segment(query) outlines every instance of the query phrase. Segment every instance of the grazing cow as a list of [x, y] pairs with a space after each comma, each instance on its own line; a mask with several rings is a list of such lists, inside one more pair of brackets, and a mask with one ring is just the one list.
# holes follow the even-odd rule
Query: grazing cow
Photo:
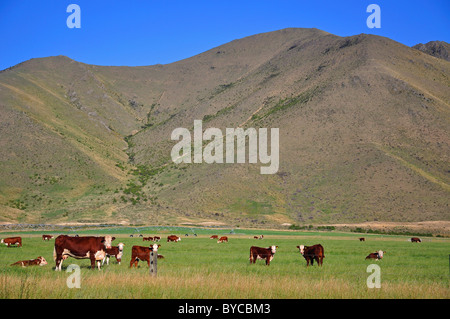
[[143, 241], [153, 241], [153, 237], [143, 237]]
[[12, 245], [18, 245], [18, 247], [22, 247], [22, 241], [21, 237], [8, 237], [10, 238], [5, 238], [0, 241], [0, 243], [4, 244], [9, 247]]
[[61, 271], [62, 261], [69, 256], [78, 259], [91, 259], [91, 268], [95, 269], [95, 261], [97, 261], [99, 271], [101, 262], [106, 254], [105, 249], [111, 248], [111, 242], [116, 238], [111, 236], [93, 237], [95, 236], [77, 237], [72, 237], [64, 235], [60, 235], [55, 240], [55, 245], [53, 255], [56, 264], [55, 271]]
[[264, 248], [253, 246], [250, 249], [250, 264], [255, 264], [256, 260], [259, 259], [265, 259], [266, 261], [266, 265], [270, 266], [270, 263], [274, 257], [274, 255], [278, 246], [273, 245], [267, 248]]
[[420, 243], [421, 241], [421, 239], [416, 237], [412, 237], [411, 240], [412, 243]]
[[361, 241], [365, 241], [365, 238], [363, 237], [358, 239]]
[[380, 250], [374, 253], [370, 253], [365, 259], [367, 260], [368, 259], [373, 259], [378, 260], [383, 258], [385, 251]]
[[224, 236], [220, 237], [220, 239], [216, 242], [219, 243], [228, 242], [228, 237], [227, 236]]
[[167, 242], [172, 241], [176, 242], [181, 241], [181, 237], [179, 237], [175, 235], [169, 235], [167, 239]]
[[143, 261], [147, 261], [149, 268], [150, 266], [150, 252], [152, 251], [156, 253], [161, 245], [159, 244], [154, 244], [149, 247], [135, 246], [132, 247], [132, 255], [130, 263], [130, 267], [131, 269], [134, 264], [135, 268], [137, 268], [139, 260]]
[[107, 265], [109, 265], [109, 260], [111, 256], [115, 256], [117, 261], [119, 265], [121, 264], [121, 260], [123, 255], [123, 251], [124, 245], [123, 243], [119, 243], [118, 246], [113, 247], [105, 249], [105, 256], [102, 261], [102, 266], [106, 260]]
[[310, 261], [312, 266], [314, 262], [315, 259], [319, 267], [323, 265], [324, 251], [324, 249], [322, 245], [318, 244], [316, 245], [310, 246], [306, 246], [302, 245], [298, 246], [297, 247], [307, 262], [307, 267], [309, 266]]
[[51, 235], [42, 235], [42, 239], [45, 241], [46, 239], [48, 241], [54, 237]]
[[218, 235], [213, 235], [209, 238], [212, 239], [218, 239], [219, 238]]
[[159, 242], [161, 239], [162, 238], [158, 236], [154, 236], [153, 239], [154, 242]]
[[11, 264], [11, 266], [19, 266], [23, 267], [32, 266], [42, 266], [47, 265], [47, 262], [44, 257], [40, 256], [40, 257], [35, 258], [37, 259], [19, 261], [15, 263]]

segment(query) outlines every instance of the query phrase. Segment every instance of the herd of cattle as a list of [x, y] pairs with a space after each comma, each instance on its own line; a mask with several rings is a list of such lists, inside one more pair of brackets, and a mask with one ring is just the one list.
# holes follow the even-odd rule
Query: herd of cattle
[[[116, 238], [111, 236], [103, 236], [97, 237], [93, 236], [75, 237], [64, 235], [59, 235], [55, 240], [53, 258], [56, 264], [54, 269], [61, 272], [62, 262], [69, 257], [80, 259], [90, 259], [91, 263], [91, 268], [95, 268], [95, 262], [99, 270], [105, 261], [109, 265], [109, 258], [114, 256], [120, 265], [123, 256], [124, 244], [120, 243], [116, 246], [112, 246], [112, 242]], [[322, 266], [325, 255], [323, 246], [320, 244], [310, 246], [301, 245], [297, 246], [301, 255], [305, 258], [307, 267], [315, 261], [318, 266]], [[134, 266], [137, 268], [139, 261], [146, 261], [150, 267], [150, 256], [151, 252], [157, 253], [161, 244], [152, 244], [148, 247], [144, 246], [133, 246], [131, 252], [130, 269]], [[270, 265], [270, 263], [273, 259], [278, 246], [273, 245], [267, 248], [252, 246], [250, 248], [250, 264], [254, 263], [258, 260], [265, 260], [266, 265]], [[11, 266], [20, 266], [24, 267], [36, 265], [42, 266], [48, 264], [44, 257], [40, 256], [35, 259], [14, 262]], [[0, 243], [10, 246], [22, 247], [22, 237], [9, 237], [1, 240]], [[365, 259], [373, 259], [378, 260], [383, 258], [385, 251], [380, 250], [368, 255]], [[228, 236], [211, 235], [210, 239], [218, 239], [217, 243], [228, 242]], [[181, 240], [181, 237], [174, 235], [169, 235], [166, 242], [177, 242]], [[143, 241], [159, 242], [161, 238], [157, 236], [152, 237], [143, 237]], [[54, 237], [51, 235], [42, 235], [43, 241], [48, 241]], [[422, 242], [420, 238], [414, 237], [409, 240], [414, 243]], [[254, 236], [254, 239], [264, 239], [263, 235], [258, 236]], [[158, 259], [164, 258], [164, 256], [157, 254]], [[365, 238], [359, 238], [360, 241], [365, 241]]]

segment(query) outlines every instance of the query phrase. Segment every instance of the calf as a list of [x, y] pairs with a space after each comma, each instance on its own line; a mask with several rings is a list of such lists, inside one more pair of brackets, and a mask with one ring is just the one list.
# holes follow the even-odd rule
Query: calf
[[170, 235], [169, 237], [168, 235], [167, 242], [172, 241], [176, 242], [181, 241], [181, 237], [179, 237], [175, 235]]
[[143, 237], [143, 241], [152, 241], [155, 239], [152, 237]]
[[212, 239], [218, 239], [219, 238], [218, 235], [213, 235], [209, 238]]
[[366, 260], [369, 259], [375, 259], [376, 261], [383, 258], [385, 251], [379, 250], [379, 251], [372, 253], [371, 253], [365, 258]]
[[270, 266], [270, 263], [274, 257], [274, 255], [278, 246], [273, 245], [267, 248], [264, 248], [253, 246], [250, 249], [250, 264], [255, 264], [256, 260], [258, 259], [262, 259], [266, 261], [266, 265]]
[[42, 239], [45, 241], [46, 239], [48, 241], [54, 237], [51, 235], [42, 235]]
[[27, 260], [19, 261], [15, 263], [11, 264], [11, 266], [20, 266], [24, 267], [31, 266], [42, 266], [47, 265], [47, 262], [44, 257], [40, 256], [35, 259], [31, 260]]
[[150, 252], [152, 251], [156, 253], [157, 255], [158, 248], [162, 245], [158, 244], [154, 244], [149, 247], [135, 246], [132, 247], [132, 255], [130, 263], [130, 269], [134, 265], [136, 269], [139, 261], [139, 260], [143, 261], [147, 261], [149, 268], [150, 266]]
[[154, 236], [153, 239], [154, 242], [159, 242], [161, 238], [162, 237], [156, 236]]
[[123, 243], [119, 243], [118, 246], [113, 247], [105, 249], [105, 256], [102, 261], [102, 266], [106, 260], [107, 265], [109, 265], [109, 260], [111, 256], [115, 256], [117, 261], [119, 265], [121, 264], [121, 260], [123, 255], [123, 249], [124, 245]]
[[5, 238], [0, 241], [0, 243], [4, 244], [9, 247], [12, 245], [18, 245], [18, 247], [22, 247], [22, 241], [21, 237], [8, 237], [10, 238]]
[[216, 242], [219, 243], [228, 242], [228, 237], [227, 236], [224, 236], [220, 237], [220, 239]]
[[310, 246], [306, 246], [302, 245], [298, 246], [297, 247], [305, 259], [307, 263], [308, 268], [310, 261], [312, 266], [314, 262], [315, 259], [319, 267], [323, 265], [324, 251], [324, 249], [322, 245], [318, 244], [316, 245]]

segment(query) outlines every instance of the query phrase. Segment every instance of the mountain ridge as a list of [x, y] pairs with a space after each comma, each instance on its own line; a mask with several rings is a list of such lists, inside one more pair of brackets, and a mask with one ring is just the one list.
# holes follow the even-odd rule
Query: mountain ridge
[[[87, 221], [110, 220], [145, 223], [164, 223], [204, 220], [230, 221], [236, 224], [269, 225], [287, 223], [359, 222], [379, 220], [394, 221], [447, 220], [449, 174], [448, 168], [449, 79], [449, 63], [386, 38], [364, 34], [347, 37], [339, 37], [317, 29], [284, 29], [235, 40], [186, 59], [164, 65], [130, 67], [89, 65], [61, 56], [30, 60], [0, 72], [0, 92], [2, 115], [0, 144], [6, 147], [0, 178], [0, 204], [19, 210], [15, 220]], [[280, 171], [273, 176], [261, 176], [254, 165], [197, 164], [177, 166], [171, 163], [170, 150], [175, 143], [170, 140], [170, 132], [177, 127], [192, 128], [194, 119], [203, 119], [204, 127], [280, 127]], [[46, 142], [33, 149], [37, 136]], [[27, 140], [17, 138], [28, 131]], [[13, 121], [21, 124], [13, 129]], [[0, 218], [10, 220], [11, 214]], [[16, 173], [20, 178], [11, 180]]]

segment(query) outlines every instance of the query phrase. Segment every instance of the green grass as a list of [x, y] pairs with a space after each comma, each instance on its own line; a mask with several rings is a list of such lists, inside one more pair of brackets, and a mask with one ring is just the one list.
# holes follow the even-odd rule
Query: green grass
[[[162, 238], [160, 252], [166, 258], [158, 261], [158, 278], [150, 277], [146, 263], [140, 262], [138, 269], [128, 269], [132, 245], [148, 245], [140, 237], [129, 238], [134, 231], [130, 228], [111, 232], [117, 237], [114, 243], [124, 242], [125, 248], [121, 266], [112, 257], [109, 267], [105, 265], [101, 271], [89, 269], [90, 261], [70, 258], [63, 263], [64, 271], [69, 264], [78, 264], [81, 268], [81, 289], [70, 289], [65, 285], [69, 272], [54, 272], [53, 250], [54, 240], [45, 243], [37, 232], [23, 235], [23, 248], [0, 246], [0, 298], [242, 298], [450, 298], [448, 240], [444, 239], [426, 238], [421, 244], [412, 244], [405, 236], [365, 235], [367, 242], [358, 242], [359, 234], [307, 232], [292, 232], [249, 230], [235, 230], [235, 234], [229, 234], [230, 230], [216, 230], [198, 229], [196, 238], [187, 229], [180, 228], [174, 233], [183, 237], [179, 243], [168, 243], [164, 240], [171, 230], [163, 230], [159, 232]], [[309, 245], [321, 243], [325, 249], [324, 265], [320, 269], [316, 266], [307, 268], [305, 260], [300, 255], [296, 246], [302, 244]], [[261, 260], [254, 265], [249, 264], [249, 248], [253, 245], [264, 247], [275, 245], [280, 246], [269, 268]], [[366, 272], [367, 266], [374, 263], [381, 267], [381, 289], [367, 289], [366, 279], [370, 274]], [[42, 267], [21, 268], [8, 266], [15, 261], [33, 259], [41, 255], [50, 263]], [[378, 262], [365, 260], [366, 255], [380, 249], [386, 251], [385, 257]], [[230, 243], [219, 244], [208, 237], [212, 234], [228, 234]], [[88, 230], [78, 234], [99, 234], [100, 230]], [[264, 240], [254, 240], [253, 235], [264, 233]], [[145, 236], [158, 234], [142, 229]], [[185, 238], [185, 232], [192, 235]], [[1, 238], [7, 237], [1, 233]]]

